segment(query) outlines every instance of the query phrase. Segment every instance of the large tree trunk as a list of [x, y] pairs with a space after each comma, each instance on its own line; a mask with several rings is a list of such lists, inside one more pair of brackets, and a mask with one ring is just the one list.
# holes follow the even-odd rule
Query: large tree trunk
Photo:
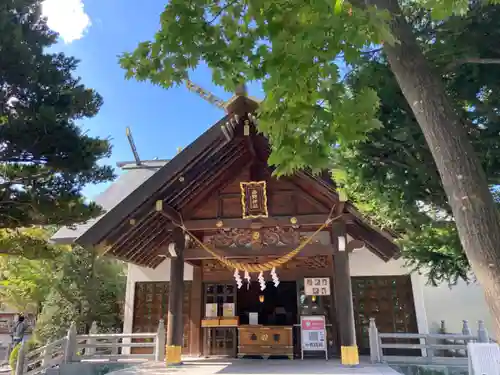
[[387, 9], [393, 16], [391, 28], [397, 42], [393, 45], [385, 44], [384, 49], [393, 72], [403, 93], [411, 107], [427, 141], [439, 172], [455, 219], [460, 239], [473, 271], [485, 291], [487, 302], [493, 316], [497, 338], [500, 339], [500, 213], [497, 209], [487, 183], [484, 171], [469, 139], [466, 129], [447, 96], [440, 77], [426, 59], [419, 47], [411, 28], [403, 16], [397, 0], [371, 0], [380, 9]]

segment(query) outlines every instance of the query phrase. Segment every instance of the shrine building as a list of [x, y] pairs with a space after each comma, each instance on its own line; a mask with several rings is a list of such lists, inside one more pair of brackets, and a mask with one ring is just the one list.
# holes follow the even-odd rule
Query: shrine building
[[380, 332], [426, 333], [437, 328], [441, 319], [445, 321], [451, 332], [460, 332], [463, 318], [475, 321], [489, 318], [480, 286], [460, 284], [453, 288], [427, 286], [423, 276], [411, 274], [405, 266], [393, 234], [376, 227], [348, 201], [343, 201], [328, 173], [314, 175], [305, 170], [276, 180], [267, 162], [270, 150], [267, 140], [256, 132], [254, 114], [258, 106], [257, 102], [246, 96], [235, 96], [230, 102], [225, 116], [172, 159], [121, 163], [125, 173], [95, 200], [107, 211], [101, 217], [72, 229], [62, 227], [51, 240], [57, 243], [76, 243], [85, 247], [97, 247], [101, 253], [123, 260], [129, 264], [123, 332], [155, 332], [160, 318], [165, 320], [167, 335], [167, 355], [169, 364], [180, 362], [180, 355], [207, 356], [254, 357], [284, 356], [290, 358], [316, 356], [342, 357], [344, 363], [356, 362], [358, 354], [367, 354], [369, 350], [368, 331], [369, 318], [375, 318]]

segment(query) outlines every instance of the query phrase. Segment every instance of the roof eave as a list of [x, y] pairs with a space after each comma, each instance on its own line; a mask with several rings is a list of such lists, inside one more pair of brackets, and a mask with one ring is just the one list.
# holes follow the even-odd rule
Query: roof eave
[[215, 141], [224, 137], [220, 127], [228, 121], [228, 116], [225, 116], [206, 131], [199, 137], [162, 167], [139, 187], [104, 215], [99, 221], [99, 225], [93, 225], [78, 237], [75, 241], [78, 245], [86, 247], [92, 247], [100, 244], [107, 234], [115, 227], [117, 223], [121, 223], [144, 203], [163, 186], [185, 168], [185, 166], [199, 155], [209, 146]]

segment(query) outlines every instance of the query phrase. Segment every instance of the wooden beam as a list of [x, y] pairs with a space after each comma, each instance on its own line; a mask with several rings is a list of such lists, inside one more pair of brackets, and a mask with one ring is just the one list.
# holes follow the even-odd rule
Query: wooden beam
[[[256, 223], [260, 223], [262, 227], [273, 227], [277, 226], [284, 227], [289, 227], [297, 225], [301, 227], [317, 227], [322, 225], [326, 221], [328, 214], [312, 215], [282, 216], [278, 216], [253, 220], [236, 218], [195, 219], [184, 221], [184, 224], [189, 231], [201, 230], [213, 230], [235, 228], [250, 229], [256, 225]], [[168, 229], [173, 229], [175, 226], [172, 222], [166, 225]], [[292, 218], [298, 219], [295, 225], [290, 222]], [[222, 226], [220, 227], [216, 225], [220, 222], [222, 222]]]
[[177, 257], [171, 259], [170, 268], [170, 288], [168, 310], [168, 319], [166, 340], [167, 352], [167, 364], [172, 365], [176, 365], [181, 364], [181, 353], [183, 342], [183, 334], [184, 326], [183, 319], [184, 273], [184, 257], [185, 239], [183, 231], [178, 227], [174, 232], [173, 237], [177, 252]]
[[202, 330], [201, 328], [202, 310], [204, 306], [203, 301], [203, 290], [202, 271], [201, 267], [194, 266], [193, 269], [193, 277], [191, 289], [189, 320], [190, 329], [189, 346], [189, 351], [191, 356], [200, 356], [202, 353]]
[[377, 232], [366, 228], [361, 224], [355, 222], [347, 224], [347, 231], [353, 238], [358, 239], [364, 241], [368, 248], [373, 251], [381, 258], [385, 261], [389, 260], [400, 253], [399, 247], [393, 242], [384, 236]]
[[176, 223], [180, 223], [182, 222], [182, 218], [179, 212], [167, 204], [162, 200], [157, 200], [155, 204], [155, 209], [156, 211], [161, 213], [166, 217], [172, 221]]
[[346, 247], [346, 251], [350, 253], [351, 252], [355, 250], [363, 248], [365, 245], [364, 241], [358, 240], [356, 239], [352, 239], [352, 240], [348, 242]]
[[[282, 256], [290, 252], [293, 248], [286, 246], [266, 246], [259, 249], [255, 249], [244, 247], [239, 247], [220, 249], [215, 250], [218, 254], [227, 258], [236, 258], [262, 256]], [[333, 255], [333, 249], [331, 245], [315, 244], [310, 244], [305, 246], [298, 256]], [[184, 249], [184, 256], [186, 261], [209, 259], [213, 259], [214, 257], [202, 248]]]
[[[343, 249], [339, 248], [339, 237], [343, 237], [347, 242], [345, 223], [338, 222], [332, 229], [332, 239], [334, 243], [335, 250], [335, 254], [333, 258], [334, 264], [334, 276], [335, 283], [334, 287], [335, 299], [340, 335], [340, 341], [341, 347], [354, 347], [356, 343], [354, 315], [353, 302], [349, 261], [349, 253], [346, 248]], [[342, 361], [344, 364], [344, 357]]]

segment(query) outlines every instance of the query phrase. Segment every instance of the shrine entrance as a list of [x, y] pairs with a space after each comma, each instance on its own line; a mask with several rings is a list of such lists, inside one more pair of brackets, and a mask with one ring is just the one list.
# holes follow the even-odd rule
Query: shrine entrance
[[[280, 274], [280, 281], [277, 287], [270, 281], [265, 282], [266, 288], [261, 291], [261, 285], [254, 278], [249, 283], [245, 280], [240, 289], [233, 280], [232, 272], [214, 260], [203, 260], [202, 279], [215, 281], [204, 283], [205, 298], [204, 313], [202, 321], [203, 340], [204, 344], [203, 351], [204, 356], [295, 358], [301, 358], [301, 332], [300, 328], [301, 316], [325, 316], [325, 336], [329, 357], [336, 357], [340, 355], [340, 348], [332, 275], [332, 257], [318, 257], [298, 257], [282, 268]], [[305, 280], [311, 277], [326, 280], [331, 288], [327, 294], [312, 296], [305, 286]], [[307, 352], [307, 357], [324, 358], [324, 352]]]
[[253, 281], [248, 287], [245, 285], [237, 291], [238, 301], [236, 308], [237, 314], [239, 318], [240, 325], [247, 325], [251, 324], [265, 326], [292, 326], [297, 323], [297, 293], [296, 282], [292, 281], [284, 281], [275, 287], [272, 282], [267, 282], [265, 290], [261, 290], [259, 283]]
[[297, 294], [296, 281], [285, 281], [276, 286], [271, 282], [265, 282], [263, 291], [259, 282], [252, 282], [241, 287], [238, 291], [237, 315], [239, 319], [238, 337], [239, 341], [238, 350], [238, 357], [264, 357], [277, 356], [290, 358], [294, 356], [296, 344], [295, 326], [298, 321], [297, 312]]

